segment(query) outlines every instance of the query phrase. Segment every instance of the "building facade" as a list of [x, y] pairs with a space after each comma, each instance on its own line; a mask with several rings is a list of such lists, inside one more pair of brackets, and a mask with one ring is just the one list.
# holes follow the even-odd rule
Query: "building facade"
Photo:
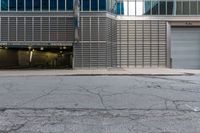
[[45, 68], [79, 68], [83, 69], [94, 68], [125, 67], [134, 68], [185, 68], [200, 69], [200, 0], [80, 0], [80, 14], [78, 31], [79, 39], [77, 42], [75, 35], [76, 22], [74, 16], [74, 4], [75, 0], [1, 0], [0, 5], [1, 9], [0, 14], [0, 68], [32, 67]]

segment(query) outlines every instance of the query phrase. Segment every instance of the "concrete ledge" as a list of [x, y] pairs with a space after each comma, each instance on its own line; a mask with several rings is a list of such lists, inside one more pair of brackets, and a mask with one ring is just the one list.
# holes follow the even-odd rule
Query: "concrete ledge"
[[173, 76], [196, 75], [200, 75], [200, 70], [179, 69], [164, 69], [166, 68], [160, 69], [161, 68], [157, 69], [153, 68], [154, 69], [137, 69], [133, 68], [131, 69], [113, 68], [109, 68], [107, 69], [102, 69], [94, 70], [96, 69], [80, 70], [64, 70], [66, 69], [58, 70], [1, 70], [0, 72], [0, 76]]

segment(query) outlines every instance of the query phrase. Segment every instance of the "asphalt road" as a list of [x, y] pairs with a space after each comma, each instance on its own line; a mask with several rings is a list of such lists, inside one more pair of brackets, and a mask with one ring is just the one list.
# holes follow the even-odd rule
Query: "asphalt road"
[[0, 133], [200, 133], [200, 76], [130, 76], [0, 76]]

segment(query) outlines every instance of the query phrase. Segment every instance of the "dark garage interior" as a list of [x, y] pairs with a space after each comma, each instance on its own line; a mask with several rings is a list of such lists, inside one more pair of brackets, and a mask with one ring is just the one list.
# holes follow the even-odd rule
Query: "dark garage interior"
[[11, 46], [13, 47], [6, 46], [2, 47], [0, 47], [0, 69], [68, 69], [72, 68], [72, 55], [73, 48], [68, 46], [60, 47], [61, 46], [54, 47], [50, 46], [52, 47], [33, 46], [25, 47], [17, 47]]

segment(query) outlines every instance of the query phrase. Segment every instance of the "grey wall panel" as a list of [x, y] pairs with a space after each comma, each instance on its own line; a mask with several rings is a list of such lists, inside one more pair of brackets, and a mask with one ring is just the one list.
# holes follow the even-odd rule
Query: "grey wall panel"
[[167, 51], [166, 46], [167, 45], [166, 40], [166, 22], [164, 21], [160, 21], [154, 20], [156, 21], [144, 20], [120, 20], [116, 23], [118, 23], [117, 28], [117, 60], [118, 66], [125, 67], [166, 67], [167, 55], [166, 56]]
[[64, 17], [59, 17], [58, 20], [58, 41], [66, 41], [67, 40], [66, 37], [66, 18]]
[[25, 32], [24, 31], [24, 26], [25, 28], [24, 24], [25, 20], [24, 22], [24, 17], [20, 17], [18, 18], [17, 19], [17, 41], [24, 41], [24, 36]]
[[33, 39], [33, 30], [34, 26], [35, 26], [37, 25], [32, 25], [35, 23], [32, 23], [36, 21], [32, 19], [34, 18], [30, 17], [25, 17], [25, 41], [32, 41]]
[[74, 41], [74, 31], [73, 18], [66, 17], [66, 40], [69, 41]]
[[16, 33], [17, 29], [16, 22], [16, 17], [10, 17], [9, 20], [9, 41], [16, 41]]
[[200, 28], [195, 28], [197, 27], [191, 28], [173, 28], [172, 26], [172, 35], [171, 50], [172, 66], [173, 68], [184, 69], [200, 69], [200, 37]]
[[34, 29], [33, 27], [34, 31], [34, 41], [41, 41], [41, 18], [39, 17], [34, 17], [34, 21], [33, 19], [34, 23]]
[[42, 41], [49, 41], [49, 17], [42, 17]]
[[8, 35], [9, 31], [8, 33], [9, 28], [8, 23], [8, 17], [2, 17], [1, 20], [1, 41], [8, 41]]
[[57, 17], [50, 17], [50, 41], [57, 41], [58, 39], [58, 21]]

